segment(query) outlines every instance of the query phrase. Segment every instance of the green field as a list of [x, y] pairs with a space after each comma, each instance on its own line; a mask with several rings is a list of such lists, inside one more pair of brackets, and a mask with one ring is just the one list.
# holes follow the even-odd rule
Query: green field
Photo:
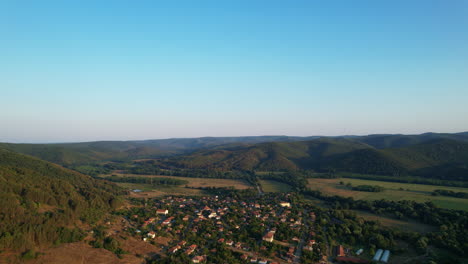
[[141, 198], [148, 197], [146, 198], [168, 195], [203, 195], [208, 194], [204, 191], [199, 189], [195, 189], [176, 186], [172, 186], [168, 185], [154, 187], [149, 184], [127, 183], [115, 183], [118, 185], [126, 189], [131, 190], [138, 189], [143, 191], [138, 193], [133, 192], [129, 192], [131, 197], [137, 197]]
[[[232, 179], [201, 178], [180, 177], [172, 176], [150, 175], [123, 174], [114, 172], [112, 175], [115, 175], [121, 177], [139, 177], [162, 178], [172, 178], [187, 181], [187, 184], [179, 185], [164, 185], [154, 186], [150, 184], [138, 183], [131, 183], [117, 182], [116, 184], [128, 190], [138, 189], [144, 191], [139, 193], [131, 192], [131, 196], [138, 197], [154, 197], [168, 195], [204, 195], [208, 193], [198, 188], [215, 187], [231, 187], [237, 189], [248, 189], [253, 187], [244, 180]], [[106, 177], [111, 175], [100, 175]]]
[[291, 186], [287, 185], [287, 184], [272, 180], [261, 180], [259, 181], [263, 191], [266, 192], [290, 192], [291, 190]]
[[[308, 180], [309, 182], [308, 187], [314, 190], [318, 190], [327, 195], [337, 195], [347, 197], [353, 197], [354, 199], [369, 200], [387, 199], [390, 200], [413, 200], [417, 202], [422, 202], [431, 201], [435, 204], [440, 207], [449, 209], [468, 210], [468, 199], [464, 199], [452, 197], [438, 196], [432, 196], [431, 191], [438, 189], [450, 190], [458, 192], [468, 192], [468, 188], [462, 188], [417, 184], [399, 183], [345, 178], [329, 179], [314, 178]], [[386, 189], [381, 192], [368, 192], [354, 191], [345, 185], [350, 182], [353, 186], [362, 185], [376, 185], [384, 187]], [[340, 184], [341, 180], [344, 184]]]
[[355, 212], [358, 216], [362, 217], [367, 220], [378, 221], [384, 226], [395, 228], [397, 228], [403, 231], [411, 232], [426, 233], [433, 231], [435, 231], [436, 228], [432, 226], [420, 223], [416, 221], [410, 220], [402, 220], [396, 219], [389, 217], [378, 215], [368, 212], [356, 210], [349, 210]]

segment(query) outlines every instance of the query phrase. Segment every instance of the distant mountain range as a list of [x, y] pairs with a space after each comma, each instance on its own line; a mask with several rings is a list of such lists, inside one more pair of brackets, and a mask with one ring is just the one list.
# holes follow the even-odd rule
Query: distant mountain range
[[182, 168], [213, 168], [225, 170], [270, 170], [310, 169], [321, 172], [334, 171], [389, 175], [417, 175], [445, 179], [468, 179], [468, 132], [451, 134], [445, 133], [428, 133], [417, 135], [386, 135], [319, 137], [260, 136], [256, 137], [213, 137], [170, 139], [135, 141], [108, 141], [60, 144], [20, 144], [0, 143], [0, 148], [34, 156], [52, 162], [63, 165], [72, 165], [108, 161], [120, 161], [145, 158], [160, 158], [164, 165]]

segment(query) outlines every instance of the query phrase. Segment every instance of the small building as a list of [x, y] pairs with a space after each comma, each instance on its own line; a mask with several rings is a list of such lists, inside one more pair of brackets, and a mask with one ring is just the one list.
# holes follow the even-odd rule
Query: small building
[[356, 255], [359, 255], [363, 253], [363, 249], [362, 248], [356, 251]]
[[155, 232], [151, 231], [146, 235], [149, 237], [154, 239], [156, 236]]
[[382, 255], [381, 259], [379, 260], [385, 263], [389, 263], [388, 262], [390, 256], [390, 252], [389, 250], [385, 250]]
[[383, 250], [382, 249], [378, 249], [374, 256], [372, 260], [375, 261], [379, 261], [383, 253]]
[[283, 207], [291, 207], [290, 203], [288, 202], [280, 202], [280, 206]]
[[170, 254], [171, 253], [175, 253], [181, 248], [178, 244], [177, 246], [175, 246], [169, 249]]
[[338, 256], [345, 256], [345, 251], [343, 246], [341, 245], [339, 245], [335, 247], [335, 255]]
[[204, 261], [205, 260], [204, 256], [196, 256], [192, 258], [192, 262], [195, 263], [200, 263]]
[[217, 216], [216, 212], [211, 212], [208, 216], [208, 218], [213, 218]]
[[156, 213], [162, 215], [166, 215], [170, 212], [166, 209], [158, 209], [157, 208]]
[[189, 255], [193, 253], [197, 247], [198, 246], [194, 244], [190, 246], [185, 252], [188, 256]]
[[274, 238], [274, 236], [275, 232], [273, 231], [269, 231], [268, 233], [263, 236], [262, 240], [265, 241], [269, 242], [273, 242]]
[[168, 225], [173, 221], [174, 217], [170, 217], [166, 219], [162, 222], [162, 225]]

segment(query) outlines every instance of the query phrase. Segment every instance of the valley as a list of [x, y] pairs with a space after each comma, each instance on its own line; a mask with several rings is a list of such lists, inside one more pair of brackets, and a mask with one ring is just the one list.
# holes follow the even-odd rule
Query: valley
[[[441, 259], [456, 260], [447, 256], [448, 252], [462, 253], [465, 239], [462, 235], [467, 226], [468, 206], [465, 163], [466, 147], [465, 137], [459, 140], [440, 135], [422, 136], [393, 140], [391, 136], [360, 138], [314, 138], [303, 141], [299, 138], [284, 138], [277, 142], [264, 142], [267, 138], [250, 138], [246, 141], [226, 139], [177, 140], [164, 143], [164, 157], [160, 152], [162, 144], [150, 141], [156, 152], [147, 151], [145, 143], [93, 143], [52, 146], [8, 145], [8, 150], [0, 150], [0, 179], [3, 183], [0, 240], [0, 258], [9, 263], [58, 263], [63, 260], [99, 263], [219, 263], [221, 258], [233, 263], [250, 263], [256, 259], [257, 263], [343, 263], [343, 258], [368, 263], [378, 249], [390, 249], [392, 253], [389, 263], [412, 263], [416, 259], [423, 264], [431, 260], [446, 263]], [[19, 215], [35, 227], [15, 224]], [[145, 152], [135, 151], [133, 144], [138, 144]], [[359, 248], [365, 249], [362, 255], [353, 254]], [[337, 254], [334, 249], [342, 247], [345, 252]], [[169, 213], [160, 214], [158, 209], [167, 209]], [[274, 232], [272, 241], [264, 237]], [[38, 158], [52, 159], [57, 165]], [[48, 224], [42, 227], [38, 220]], [[282, 207], [283, 202], [291, 207]], [[467, 261], [464, 257], [456, 261]]]

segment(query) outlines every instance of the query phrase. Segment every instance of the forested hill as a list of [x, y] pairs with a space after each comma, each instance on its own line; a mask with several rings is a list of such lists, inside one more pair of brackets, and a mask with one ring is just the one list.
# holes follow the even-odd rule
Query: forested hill
[[356, 137], [353, 137], [353, 139], [358, 141], [372, 146], [379, 149], [390, 148], [397, 148], [411, 146], [439, 139], [446, 139], [458, 141], [468, 142], [468, 132], [464, 132], [460, 133], [455, 133], [451, 134], [447, 133], [426, 133], [418, 135], [400, 135], [396, 134], [380, 135], [372, 135]]
[[75, 241], [82, 238], [82, 231], [73, 227], [80, 222], [89, 223], [96, 222], [108, 212], [119, 205], [120, 201], [119, 194], [122, 190], [113, 184], [98, 180], [38, 159], [9, 151], [0, 149], [0, 251], [4, 249], [15, 249], [19, 250], [32, 249], [37, 246], [44, 246]]
[[239, 146], [249, 146], [253, 144], [277, 142], [280, 143], [287, 142], [291, 143], [305, 141], [313, 141], [318, 139], [341, 140], [353, 141], [362, 144], [379, 149], [398, 148], [421, 144], [438, 139], [447, 139], [459, 141], [468, 142], [468, 132], [451, 134], [441, 133], [427, 133], [419, 135], [381, 135], [324, 137], [318, 136], [306, 137], [272, 136], [230, 137], [175, 138], [167, 139], [132, 141], [104, 141], [77, 143], [45, 144], [22, 144], [0, 143], [0, 148], [7, 149], [20, 153], [30, 155], [45, 160], [65, 166], [72, 165], [86, 164], [107, 161], [126, 161], [134, 159], [169, 157], [175, 155], [184, 155], [206, 149], [211, 149], [220, 147]]
[[166, 161], [166, 163], [177, 167], [194, 168], [216, 168], [226, 170], [275, 170], [314, 169], [326, 162], [332, 157], [359, 150], [372, 148], [371, 146], [355, 141], [347, 139], [340, 139], [323, 138], [309, 141], [289, 142], [278, 142], [255, 144], [239, 146], [237, 145], [206, 150], [199, 151], [189, 155], [175, 157]]
[[[182, 138], [136, 141], [104, 141], [77, 143], [35, 144], [24, 144], [0, 143], [0, 148], [11, 150], [16, 152], [33, 156], [55, 163], [62, 165], [70, 165], [85, 164], [103, 161], [115, 161], [128, 160], [142, 158], [155, 158], [187, 153], [202, 149], [214, 147], [227, 144], [251, 144], [263, 142], [284, 141], [297, 141], [307, 139], [300, 137], [274, 136], [256, 136], [252, 137], [214, 137], [192, 138]], [[308, 139], [316, 137], [308, 137]]]
[[369, 174], [392, 175], [419, 175], [434, 178], [464, 180], [468, 180], [468, 142], [446, 139], [437, 139], [418, 144], [397, 148], [378, 149], [351, 138], [347, 139], [335, 138], [322, 138], [309, 141], [264, 143], [242, 146], [220, 147], [214, 149], [198, 151], [189, 155], [180, 156], [164, 160], [161, 164], [169, 166], [181, 168], [235, 170], [254, 170], [271, 171], [304, 169], [322, 172], [339, 171]]

